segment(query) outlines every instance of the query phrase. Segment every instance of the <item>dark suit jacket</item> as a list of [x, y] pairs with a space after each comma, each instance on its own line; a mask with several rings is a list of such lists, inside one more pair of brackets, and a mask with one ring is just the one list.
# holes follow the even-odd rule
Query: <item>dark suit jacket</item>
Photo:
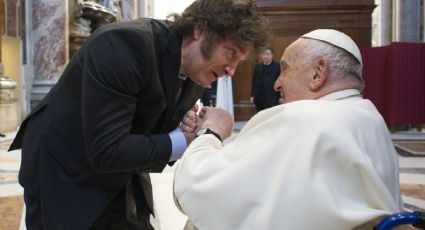
[[[181, 39], [163, 22], [151, 19], [141, 19], [124, 24], [112, 24], [99, 29], [71, 60], [58, 82], [44, 99], [27, 117], [23, 122], [15, 140], [11, 146], [11, 150], [22, 147], [22, 163], [18, 180], [27, 191], [41, 200], [43, 212], [42, 216], [48, 229], [87, 229], [101, 213], [117, 193], [124, 188], [128, 178], [136, 173], [147, 172], [161, 172], [168, 162], [171, 154], [171, 141], [167, 133], [175, 129], [183, 116], [194, 104], [201, 95], [203, 90], [188, 79], [184, 82], [180, 99], [176, 101], [174, 93], [174, 87], [179, 72], [181, 53]], [[144, 177], [144, 192], [150, 193], [150, 184], [149, 177]], [[152, 194], [145, 194], [148, 203], [152, 201]]]
[[[269, 74], [262, 77], [263, 65], [262, 63], [256, 64], [255, 66], [251, 91], [251, 97], [254, 97], [254, 103], [257, 104], [261, 100], [255, 100], [262, 98], [265, 104], [261, 106], [270, 107], [277, 105], [280, 95], [278, 92], [274, 91], [274, 85], [276, 81], [280, 74], [280, 65], [276, 61], [272, 61], [270, 65], [271, 68]], [[259, 94], [260, 81], [263, 81], [264, 85], [264, 94]]]

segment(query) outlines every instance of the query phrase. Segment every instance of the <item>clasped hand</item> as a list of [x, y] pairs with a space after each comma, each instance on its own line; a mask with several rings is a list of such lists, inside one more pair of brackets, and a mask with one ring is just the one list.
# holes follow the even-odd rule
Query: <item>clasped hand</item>
[[200, 110], [198, 115], [199, 106], [196, 103], [193, 108], [185, 114], [180, 125], [180, 128], [185, 136], [188, 145], [196, 138], [197, 131], [201, 128], [208, 128], [213, 131], [217, 133], [223, 140], [230, 136], [234, 121], [233, 117], [230, 113], [225, 110], [221, 108], [208, 107], [204, 107]]

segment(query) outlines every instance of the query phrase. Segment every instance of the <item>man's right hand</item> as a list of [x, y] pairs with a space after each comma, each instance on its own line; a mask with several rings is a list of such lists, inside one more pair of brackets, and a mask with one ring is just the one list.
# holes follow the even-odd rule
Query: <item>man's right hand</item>
[[231, 134], [232, 129], [234, 121], [234, 117], [228, 112], [225, 110], [221, 108], [207, 107], [203, 107], [200, 114], [200, 125], [197, 126], [203, 128], [208, 128], [213, 131], [217, 133], [222, 139], [223, 140], [230, 136]]
[[185, 137], [187, 145], [189, 145], [196, 137], [197, 126], [198, 120], [198, 115], [196, 115], [196, 113], [199, 109], [199, 108], [198, 104], [195, 104], [192, 108], [192, 109], [187, 112], [183, 118], [182, 121], [179, 126], [182, 132]]
[[187, 112], [183, 118], [182, 121], [179, 126], [182, 131], [183, 132], [192, 133], [196, 133], [197, 127], [197, 121], [198, 117], [196, 114], [196, 113], [199, 109], [199, 108], [198, 104], [195, 104], [192, 108], [192, 109]]
[[251, 103], [254, 103], [254, 97], [251, 97], [250, 100]]

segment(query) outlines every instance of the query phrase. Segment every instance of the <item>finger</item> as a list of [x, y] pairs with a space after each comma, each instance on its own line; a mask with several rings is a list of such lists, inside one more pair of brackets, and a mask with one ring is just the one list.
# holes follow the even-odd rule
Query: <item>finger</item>
[[180, 128], [182, 132], [186, 132], [190, 133], [193, 132], [194, 129], [189, 126], [186, 125], [182, 123], [180, 126]]
[[197, 121], [195, 120], [191, 120], [185, 119], [183, 123], [182, 121], [183, 127], [181, 124], [181, 129], [189, 132], [194, 132], [192, 131], [196, 130], [197, 126]]
[[182, 120], [181, 123], [186, 125], [189, 126], [193, 126], [193, 123], [194, 125], [197, 121], [197, 116], [191, 116], [185, 115]]
[[185, 116], [182, 121], [184, 124], [192, 127], [195, 127], [197, 122], [198, 116], [194, 115], [195, 116]]
[[189, 116], [185, 115], [182, 120], [183, 123], [186, 124], [190, 121], [190, 120]]
[[198, 124], [194, 121], [190, 121], [192, 120], [188, 121], [187, 121], [184, 123], [185, 127], [190, 127], [188, 128], [195, 129], [197, 125]]
[[196, 130], [194, 128], [187, 126], [185, 126], [185, 130], [183, 131], [190, 133], [192, 133]]
[[201, 112], [205, 112], [204, 113], [209, 109], [211, 108], [208, 106], [204, 106], [201, 110]]
[[206, 107], [202, 107], [201, 111], [199, 112], [199, 116], [200, 118], [204, 118], [204, 117], [207, 112], [207, 111], [211, 109], [211, 107], [205, 106]]
[[199, 118], [203, 119], [205, 115], [205, 111], [203, 110], [202, 109], [199, 113]]
[[196, 120], [197, 115], [196, 114], [194, 111], [188, 111], [185, 116], [186, 117], [191, 120]]
[[193, 111], [194, 113], [198, 112], [199, 108], [199, 105], [197, 104], [195, 104], [189, 112]]

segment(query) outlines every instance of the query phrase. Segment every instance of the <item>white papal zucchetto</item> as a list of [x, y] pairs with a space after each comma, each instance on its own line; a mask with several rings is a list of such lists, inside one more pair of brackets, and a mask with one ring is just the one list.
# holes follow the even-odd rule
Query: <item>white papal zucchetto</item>
[[317, 29], [301, 36], [303, 38], [308, 38], [322, 41], [326, 42], [343, 49], [352, 54], [360, 63], [363, 67], [361, 54], [359, 48], [351, 38], [345, 34], [339, 31], [331, 29]]

